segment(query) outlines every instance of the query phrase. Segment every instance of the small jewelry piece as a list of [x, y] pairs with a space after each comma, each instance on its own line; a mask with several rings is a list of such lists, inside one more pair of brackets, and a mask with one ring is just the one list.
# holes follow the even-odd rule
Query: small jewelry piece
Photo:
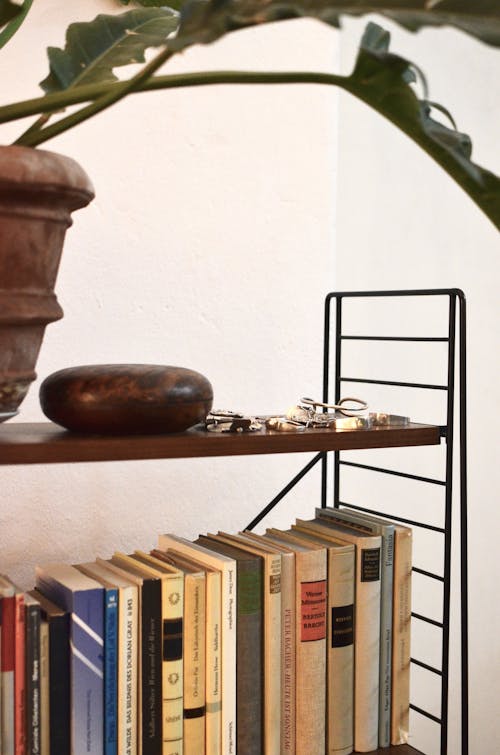
[[242, 415], [232, 411], [224, 410], [209, 413], [206, 418], [205, 423], [205, 429], [210, 432], [225, 433], [235, 432], [239, 433], [246, 432], [254, 432], [262, 429], [262, 425], [252, 417]]
[[400, 426], [398, 427], [408, 426], [410, 423], [410, 418], [405, 416], [396, 415], [379, 412], [369, 413], [369, 418], [373, 426]]
[[[332, 404], [316, 401], [307, 397], [300, 398], [301, 404], [310, 405], [315, 412], [317, 407], [318, 407], [336, 410], [347, 416], [355, 416], [368, 408], [368, 404], [364, 401], [353, 397], [345, 397], [339, 400], [339, 404]], [[357, 407], [348, 407], [344, 406], [348, 401], [358, 405]]]
[[292, 419], [278, 416], [279, 417], [271, 417], [267, 419], [265, 424], [268, 429], [274, 430], [280, 432], [296, 433], [305, 431], [306, 425]]

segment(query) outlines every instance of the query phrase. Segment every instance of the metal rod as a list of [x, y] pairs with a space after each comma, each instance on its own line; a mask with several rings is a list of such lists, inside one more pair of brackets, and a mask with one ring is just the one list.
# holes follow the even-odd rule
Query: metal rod
[[371, 297], [375, 298], [392, 297], [407, 297], [430, 296], [442, 296], [459, 295], [463, 293], [459, 288], [441, 288], [439, 289], [421, 289], [377, 291], [361, 291], [333, 292], [328, 294], [327, 298], [334, 298], [343, 297], [348, 298]]
[[445, 481], [424, 477], [389, 469], [341, 460], [339, 464], [363, 469], [396, 476], [432, 484], [444, 486], [447, 485]]
[[448, 337], [413, 337], [391, 336], [377, 336], [355, 335], [343, 335], [340, 337], [344, 340], [380, 341], [407, 342], [448, 342]]
[[433, 625], [442, 629], [443, 627], [443, 623], [420, 614], [413, 612], [411, 614], [412, 617]]
[[438, 575], [428, 571], [422, 569], [417, 567], [412, 567], [412, 571], [423, 575], [430, 578], [440, 581], [440, 582], [444, 582], [444, 577]]
[[375, 379], [358, 378], [348, 377], [340, 377], [340, 381], [345, 382], [383, 385], [390, 386], [414, 388], [430, 390], [438, 390], [447, 391], [449, 387], [440, 385], [394, 381]]
[[260, 513], [249, 523], [245, 529], [252, 530], [286, 495], [314, 466], [323, 456], [324, 452], [320, 452], [308, 463], [266, 507], [262, 509]]
[[413, 520], [386, 513], [360, 506], [341, 501], [340, 500], [339, 505], [362, 511], [387, 519], [395, 520], [403, 523], [444, 534], [445, 530], [436, 526], [423, 523]]
[[461, 587], [461, 711], [462, 733], [462, 755], [468, 755], [469, 747], [468, 683], [468, 574], [467, 570], [468, 558], [467, 483], [467, 384], [466, 361], [466, 302], [464, 292], [458, 292], [460, 320], [459, 343], [459, 378], [460, 398], [459, 402], [460, 418], [460, 503], [461, 563], [460, 571]]
[[[331, 316], [330, 298], [325, 299], [324, 323], [323, 346], [323, 388], [322, 399], [324, 403], [328, 403], [329, 389], [329, 373], [330, 351], [330, 338]], [[321, 507], [325, 508], [327, 504], [328, 476], [328, 454], [324, 453], [321, 464]]]
[[444, 725], [444, 724], [441, 718], [439, 718], [436, 716], [412, 704], [410, 704], [410, 708], [416, 712], [437, 723], [442, 725], [442, 730]]
[[442, 654], [443, 679], [441, 693], [441, 714], [443, 721], [441, 732], [441, 755], [446, 755], [447, 751], [448, 735], [449, 682], [450, 624], [451, 568], [451, 540], [452, 518], [453, 466], [454, 414], [455, 358], [456, 304], [456, 296], [452, 293], [449, 297], [449, 333], [448, 356], [448, 381], [447, 422], [446, 477], [445, 514], [444, 557], [443, 571], [444, 575], [443, 604], [443, 621]]
[[[336, 324], [335, 322], [336, 334], [335, 371], [335, 403], [339, 403], [341, 396], [341, 386], [340, 381], [342, 352], [341, 351], [342, 342], [341, 338], [342, 330], [342, 297], [338, 296], [336, 303]], [[333, 503], [334, 507], [338, 507], [340, 499], [340, 451], [334, 451], [334, 480]]]
[[442, 671], [412, 657], [411, 659], [410, 657], [410, 662], [431, 672], [437, 675], [442, 676]]

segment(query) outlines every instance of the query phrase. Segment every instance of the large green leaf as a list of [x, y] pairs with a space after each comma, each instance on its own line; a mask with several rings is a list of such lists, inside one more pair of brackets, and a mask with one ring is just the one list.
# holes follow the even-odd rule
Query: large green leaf
[[360, 16], [370, 13], [378, 13], [399, 23], [408, 29], [417, 30], [425, 26], [438, 26], [449, 25], [467, 32], [492, 45], [500, 46], [500, 0], [370, 0], [281, 0], [188, 0], [182, 7], [180, 29], [175, 42], [176, 49], [180, 49], [195, 43], [209, 43], [233, 30], [262, 23], [301, 16], [315, 17], [331, 25], [339, 26], [342, 15]]
[[117, 81], [117, 77], [113, 71], [114, 67], [144, 62], [146, 49], [163, 45], [168, 37], [177, 27], [179, 22], [178, 14], [169, 8], [145, 9], [130, 10], [118, 16], [99, 15], [91, 22], [73, 23], [67, 29], [65, 49], [49, 47], [50, 75], [39, 84], [47, 92], [53, 92], [87, 84]]
[[183, 4], [185, 0], [168, 0], [168, 2], [165, 0], [118, 0], [121, 5], [136, 5], [144, 7], [165, 7], [167, 6], [179, 10]]
[[353, 73], [345, 78], [341, 86], [388, 118], [416, 142], [450, 174], [488, 216], [500, 230], [500, 178], [471, 161], [472, 148], [471, 139], [466, 135], [432, 118], [433, 109], [448, 112], [440, 106], [432, 105], [426, 100], [418, 98], [410, 82], [415, 79], [414, 66], [407, 60], [389, 51], [390, 34], [375, 24], [369, 24], [365, 32]]
[[0, 0], [0, 27], [2, 27], [22, 12], [22, 7], [20, 4], [11, 2], [11, 0]]

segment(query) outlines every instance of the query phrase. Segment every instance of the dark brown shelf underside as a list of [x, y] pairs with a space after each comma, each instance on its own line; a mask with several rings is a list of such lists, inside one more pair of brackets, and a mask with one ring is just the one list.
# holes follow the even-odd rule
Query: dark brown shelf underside
[[409, 745], [399, 745], [386, 748], [380, 748], [370, 753], [366, 753], [365, 755], [422, 755], [422, 753]]
[[19, 423], [13, 422], [0, 426], [0, 464], [22, 464], [79, 462], [202, 457], [305, 452], [427, 445], [440, 444], [439, 427], [419, 424], [413, 424], [404, 428], [375, 428], [367, 430], [334, 431], [325, 429], [309, 429], [301, 433], [282, 433], [270, 431], [251, 433], [216, 434], [193, 428], [183, 433], [159, 435], [96, 436], [71, 433], [52, 423]]

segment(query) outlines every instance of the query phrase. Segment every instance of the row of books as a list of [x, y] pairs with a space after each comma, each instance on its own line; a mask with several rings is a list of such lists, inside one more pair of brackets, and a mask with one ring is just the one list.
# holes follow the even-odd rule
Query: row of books
[[345, 755], [408, 742], [411, 562], [411, 529], [362, 514], [329, 508], [316, 510], [315, 520], [299, 520], [288, 530], [269, 529], [262, 536], [250, 532], [201, 535], [194, 543], [174, 534], [160, 535], [158, 547], [149, 553], [137, 551], [73, 566], [53, 562], [36, 568], [36, 588], [28, 592], [17, 589], [7, 577], [0, 577], [1, 682], [0, 687], [0, 755], [305, 755]]

